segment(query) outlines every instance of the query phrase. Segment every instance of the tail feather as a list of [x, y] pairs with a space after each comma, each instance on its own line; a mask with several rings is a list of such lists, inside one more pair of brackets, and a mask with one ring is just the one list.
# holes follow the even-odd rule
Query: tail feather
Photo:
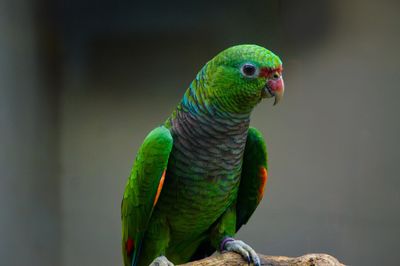
[[138, 243], [137, 249], [135, 249], [132, 255], [132, 262], [131, 266], [136, 266], [138, 265], [139, 257], [141, 249], [141, 243], [142, 242]]

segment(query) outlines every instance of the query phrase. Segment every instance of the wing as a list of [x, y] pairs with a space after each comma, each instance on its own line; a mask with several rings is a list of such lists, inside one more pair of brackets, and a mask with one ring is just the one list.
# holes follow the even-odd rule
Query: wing
[[236, 207], [237, 218], [236, 225], [236, 230], [237, 232], [244, 223], [245, 225], [257, 207], [263, 196], [265, 185], [267, 181], [267, 153], [265, 141], [261, 133], [256, 128], [250, 128], [248, 134], [243, 159], [241, 178]]
[[137, 154], [133, 168], [127, 182], [121, 206], [122, 232], [122, 250], [125, 266], [136, 265], [140, 252], [141, 243], [154, 207], [156, 204], [162, 188], [169, 156], [173, 145], [173, 140], [169, 130], [162, 125], [151, 131], [145, 139]]

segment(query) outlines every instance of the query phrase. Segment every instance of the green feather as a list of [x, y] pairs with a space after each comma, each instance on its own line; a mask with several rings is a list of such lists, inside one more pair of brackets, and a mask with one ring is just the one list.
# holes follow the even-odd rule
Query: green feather
[[248, 134], [245, 151], [243, 158], [243, 163], [238, 197], [236, 205], [237, 215], [236, 231], [238, 231], [244, 223], [245, 225], [257, 207], [261, 199], [262, 195], [259, 194], [259, 191], [265, 189], [260, 186], [264, 186], [262, 179], [263, 178], [260, 174], [260, 168], [262, 167], [268, 170], [267, 159], [267, 151], [264, 139], [261, 133], [255, 128], [250, 128]]
[[[155, 129], [148, 134], [139, 150], [130, 176], [127, 182], [121, 206], [122, 222], [122, 251], [125, 265], [131, 265], [131, 260], [137, 258], [144, 234], [147, 228], [153, 209], [153, 204], [162, 175], [166, 168], [171, 149], [172, 149], [173, 141], [169, 130], [162, 126]], [[129, 238], [134, 241], [134, 249], [132, 254], [127, 254], [126, 249], [126, 244]]]
[[[186, 91], [181, 101], [162, 127], [157, 128], [148, 135], [139, 151], [130, 177], [127, 184], [122, 205], [123, 243], [124, 262], [126, 266], [135, 265], [147, 265], [158, 256], [164, 255], [176, 264], [207, 255], [218, 249], [222, 239], [227, 236], [234, 236], [241, 226], [246, 223], [260, 202], [260, 190], [263, 184], [263, 174], [262, 169], [267, 168], [267, 156], [265, 144], [260, 132], [253, 128], [249, 128], [250, 114], [254, 107], [264, 98], [277, 97], [266, 86], [269, 81], [277, 82], [275, 93], [283, 94], [283, 82], [280, 78], [282, 67], [282, 61], [268, 49], [255, 45], [239, 45], [224, 50], [206, 64], [199, 72]], [[161, 175], [166, 170], [165, 183], [157, 204], [153, 205]], [[130, 238], [135, 239], [135, 244], [133, 254], [126, 255], [126, 241]], [[255, 75], [245, 75], [242, 68], [246, 63], [255, 67]]]

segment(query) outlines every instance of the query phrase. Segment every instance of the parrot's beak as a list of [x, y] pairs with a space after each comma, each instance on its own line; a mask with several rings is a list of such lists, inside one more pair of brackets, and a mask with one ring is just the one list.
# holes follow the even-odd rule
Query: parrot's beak
[[280, 76], [277, 78], [269, 79], [266, 84], [262, 91], [262, 97], [264, 98], [268, 98], [275, 97], [274, 105], [275, 105], [279, 102], [280, 102], [283, 97], [284, 91], [284, 82], [281, 76]]

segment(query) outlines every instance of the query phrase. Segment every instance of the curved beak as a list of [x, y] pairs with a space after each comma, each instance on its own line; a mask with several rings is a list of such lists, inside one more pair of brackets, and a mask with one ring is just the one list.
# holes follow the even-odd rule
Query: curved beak
[[267, 82], [262, 92], [262, 97], [264, 98], [268, 98], [275, 97], [274, 105], [275, 105], [279, 102], [280, 102], [283, 97], [284, 91], [284, 82], [281, 76], [278, 76], [280, 77], [269, 79]]
[[274, 105], [275, 105], [279, 102], [280, 102], [283, 97], [284, 93], [284, 82], [282, 78], [280, 76], [279, 80], [279, 83], [275, 89], [272, 89], [273, 94], [275, 98]]
[[282, 78], [282, 70], [283, 72], [282, 66], [280, 66], [274, 69], [266, 68], [262, 68], [260, 72], [259, 76], [262, 77], [266, 78], [266, 83], [261, 93], [261, 97], [264, 98], [268, 98], [275, 97], [274, 105], [275, 105], [279, 102], [280, 102], [283, 97], [284, 91], [284, 82]]

